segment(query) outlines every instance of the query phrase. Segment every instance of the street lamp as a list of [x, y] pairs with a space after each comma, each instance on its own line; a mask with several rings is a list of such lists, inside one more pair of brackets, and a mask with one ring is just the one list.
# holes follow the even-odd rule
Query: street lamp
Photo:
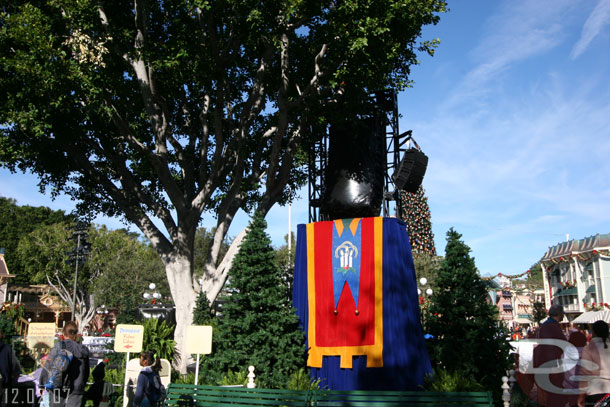
[[157, 288], [155, 283], [150, 283], [148, 287], [148, 289], [153, 292], [145, 291], [142, 297], [146, 300], [157, 300], [161, 298], [161, 294], [159, 292], [153, 291]]
[[[422, 277], [419, 281], [421, 286], [423, 287], [427, 284], [428, 280], [424, 277]], [[433, 294], [433, 290], [431, 288], [427, 288], [425, 291], [425, 293], [429, 296], [431, 296]], [[418, 295], [422, 295], [422, 289], [420, 288], [418, 288]]]

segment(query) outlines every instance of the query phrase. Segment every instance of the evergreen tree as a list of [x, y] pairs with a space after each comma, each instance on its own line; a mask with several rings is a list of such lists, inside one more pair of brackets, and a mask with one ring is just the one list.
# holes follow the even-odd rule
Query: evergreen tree
[[256, 214], [251, 222], [248, 233], [240, 247], [229, 274], [227, 285], [227, 299], [222, 309], [222, 315], [218, 317], [218, 327], [214, 334], [213, 353], [204, 360], [202, 371], [208, 378], [218, 380], [229, 372], [244, 371], [250, 365], [255, 366], [258, 382], [261, 387], [276, 388], [286, 387], [291, 373], [305, 366], [305, 355], [304, 338], [295, 312], [291, 305], [291, 294], [282, 280], [282, 274], [274, 259], [275, 255], [269, 236], [265, 233], [266, 223], [262, 215]]
[[534, 302], [533, 307], [532, 317], [532, 321], [536, 323], [536, 324], [540, 324], [541, 321], [546, 318], [547, 314], [547, 311], [545, 307], [544, 303], [537, 301], [538, 302]]
[[428, 332], [435, 337], [429, 343], [429, 350], [433, 365], [449, 372], [459, 372], [465, 376], [470, 376], [485, 388], [493, 391], [498, 402], [501, 395], [501, 377], [505, 375], [509, 365], [509, 346], [506, 340], [507, 332], [498, 319], [497, 308], [486, 301], [487, 293], [487, 286], [476, 270], [474, 259], [469, 254], [470, 248], [460, 240], [461, 235], [452, 229], [448, 230], [446, 252], [436, 279], [436, 291], [430, 304], [427, 325]]
[[193, 313], [193, 325], [211, 325], [214, 317], [211, 311], [211, 306], [204, 291], [201, 291], [197, 298], [197, 299]]
[[423, 186], [420, 186], [416, 193], [410, 193], [405, 191], [401, 191], [401, 198], [403, 206], [403, 211], [402, 220], [406, 222], [413, 255], [423, 254], [431, 256], [436, 256], [436, 251], [434, 241], [434, 236], [432, 229], [431, 215], [427, 199]]

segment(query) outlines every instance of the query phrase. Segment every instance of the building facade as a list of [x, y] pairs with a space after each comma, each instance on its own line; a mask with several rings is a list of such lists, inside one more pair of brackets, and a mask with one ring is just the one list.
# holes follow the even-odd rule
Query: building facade
[[599, 234], [583, 239], [563, 242], [549, 248], [541, 260], [543, 268], [544, 297], [547, 310], [552, 304], [559, 304], [563, 306], [568, 320], [572, 320], [587, 310], [610, 302], [610, 234]]

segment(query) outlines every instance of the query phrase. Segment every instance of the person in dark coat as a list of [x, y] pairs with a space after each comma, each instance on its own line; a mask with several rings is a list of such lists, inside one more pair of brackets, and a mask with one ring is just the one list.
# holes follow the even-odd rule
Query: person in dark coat
[[78, 334], [78, 329], [75, 322], [69, 321], [64, 325], [63, 332], [64, 340], [56, 344], [49, 356], [51, 363], [46, 366], [53, 366], [53, 361], [62, 349], [62, 342], [67, 350], [72, 353], [73, 357], [68, 367], [64, 384], [63, 389], [54, 389], [50, 395], [50, 407], [81, 407], [84, 398], [85, 390], [90, 371], [89, 362], [89, 352], [87, 348], [76, 341]]
[[542, 406], [556, 407], [557, 406], [564, 406], [568, 400], [568, 396], [563, 390], [563, 385], [564, 373], [561, 369], [562, 365], [563, 351], [561, 345], [565, 345], [566, 338], [561, 328], [560, 323], [564, 317], [564, 310], [561, 305], [555, 304], [549, 308], [548, 317], [541, 325], [538, 332], [537, 339], [552, 339], [563, 342], [557, 342], [557, 345], [545, 344], [538, 344], [534, 349], [533, 358], [534, 368], [539, 369], [545, 368], [557, 370], [557, 373], [535, 373], [535, 379], [538, 390], [538, 404]]
[[9, 401], [12, 399], [13, 395], [12, 389], [21, 373], [21, 367], [19, 362], [12, 347], [4, 343], [4, 335], [0, 330], [0, 406], [6, 406], [10, 405]]

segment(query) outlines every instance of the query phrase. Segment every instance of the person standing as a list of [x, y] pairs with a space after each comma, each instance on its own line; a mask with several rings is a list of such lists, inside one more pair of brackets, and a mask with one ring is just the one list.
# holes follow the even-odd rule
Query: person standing
[[12, 347], [4, 343], [4, 334], [0, 330], [0, 407], [9, 406], [14, 394], [12, 390], [21, 372], [21, 367], [19, 362]]
[[[568, 401], [568, 397], [563, 388], [563, 382], [564, 374], [561, 370], [563, 353], [562, 342], [558, 342], [555, 344], [539, 344], [534, 348], [533, 359], [534, 368], [539, 369], [554, 369], [558, 373], [535, 373], [535, 380], [538, 391], [538, 404], [542, 406], [557, 407], [564, 406]], [[566, 338], [561, 328], [560, 323], [564, 317], [564, 310], [561, 305], [555, 304], [549, 308], [548, 317], [540, 326], [537, 337], [539, 339], [551, 339], [565, 342]]]
[[155, 407], [157, 406], [161, 396], [161, 384], [159, 372], [161, 369], [161, 363], [159, 358], [151, 351], [142, 352], [140, 356], [140, 364], [143, 368], [138, 377], [136, 391], [133, 401], [133, 407]]
[[50, 407], [82, 407], [85, 392], [85, 388], [89, 375], [90, 370], [89, 363], [89, 352], [87, 348], [77, 342], [78, 328], [74, 321], [69, 321], [64, 325], [63, 332], [64, 339], [55, 345], [49, 356], [51, 363], [46, 366], [54, 366], [54, 361], [63, 348], [72, 354], [72, 359], [69, 364], [62, 383], [59, 388], [55, 388], [50, 393]]
[[592, 325], [593, 336], [590, 342], [583, 350], [579, 372], [580, 376], [588, 376], [586, 380], [581, 380], [580, 385], [583, 390], [578, 399], [578, 407], [592, 406], [603, 397], [610, 392], [610, 347], [608, 343], [609, 329], [608, 324], [604, 321], [599, 320]]

